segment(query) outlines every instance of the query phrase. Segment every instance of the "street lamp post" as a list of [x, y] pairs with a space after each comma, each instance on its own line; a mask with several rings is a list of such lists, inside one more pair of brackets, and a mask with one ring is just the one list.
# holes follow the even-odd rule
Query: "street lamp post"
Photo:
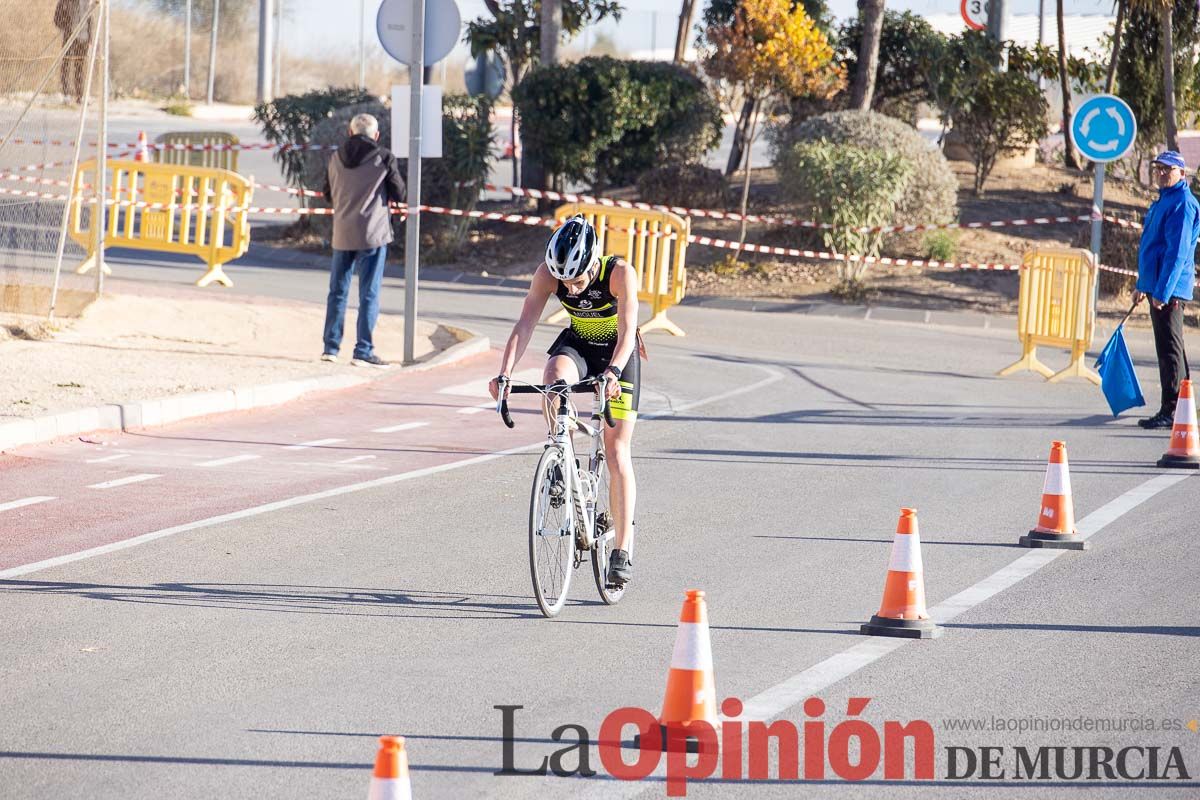
[[219, 21], [220, 0], [213, 0], [213, 9], [210, 40], [209, 67], [208, 75], [207, 96], [207, 104], [212, 105], [214, 98], [215, 75], [217, 42]]

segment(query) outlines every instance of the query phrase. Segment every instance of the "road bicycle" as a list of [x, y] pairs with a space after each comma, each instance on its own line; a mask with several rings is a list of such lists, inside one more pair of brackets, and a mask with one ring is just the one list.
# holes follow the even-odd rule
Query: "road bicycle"
[[[624, 587], [607, 583], [610, 556], [615, 544], [615, 525], [610, 508], [609, 479], [601, 421], [612, 427], [615, 423], [603, 391], [604, 379], [592, 376], [571, 386], [562, 380], [548, 385], [515, 385], [509, 380], [502, 381], [497, 409], [508, 428], [514, 428], [507, 401], [507, 394], [539, 394], [548, 399], [554, 412], [547, 443], [537, 465], [531, 492], [529, 520], [529, 560], [535, 600], [545, 617], [555, 617], [564, 607], [573, 573], [589, 555], [597, 591], [605, 604], [615, 605], [624, 594]], [[591, 425], [579, 419], [568, 398], [571, 394], [592, 393]], [[576, 429], [591, 439], [585, 467], [575, 451], [572, 434]]]

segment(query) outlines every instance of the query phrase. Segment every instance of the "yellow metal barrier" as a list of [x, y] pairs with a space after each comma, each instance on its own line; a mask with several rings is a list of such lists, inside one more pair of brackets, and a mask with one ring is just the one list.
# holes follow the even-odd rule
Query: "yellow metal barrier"
[[[690, 221], [668, 212], [614, 208], [600, 204], [571, 203], [558, 208], [554, 215], [559, 222], [575, 214], [582, 214], [596, 227], [602, 254], [622, 256], [636, 270], [639, 288], [639, 301], [650, 304], [652, 316], [640, 329], [644, 332], [661, 329], [677, 336], [685, 336], [684, 331], [666, 317], [666, 310], [684, 299], [686, 288], [686, 274], [685, 261]], [[549, 317], [549, 321], [557, 321], [567, 316], [563, 310]]]
[[[129, 161], [108, 161], [109, 206], [105, 246], [194, 255], [208, 265], [208, 270], [195, 284], [202, 287], [214, 282], [231, 287], [232, 283], [221, 266], [245, 254], [251, 238], [247, 208], [252, 197], [251, 181], [230, 171], [170, 164], [158, 164]], [[88, 257], [77, 270], [81, 275], [96, 266], [91, 189], [95, 182], [96, 160], [80, 163], [73, 180], [69, 235], [88, 251]], [[182, 207], [160, 209], [148, 208], [144, 204], [174, 205]], [[110, 272], [107, 265], [100, 265], [106, 274]]]
[[[1097, 273], [1091, 254], [1085, 249], [1038, 249], [1026, 253], [1021, 266], [1017, 333], [1024, 349], [1021, 359], [997, 373], [1002, 377], [1023, 370], [1035, 371], [1053, 382], [1072, 376], [1085, 378], [1100, 385], [1100, 376], [1084, 364], [1085, 354], [1093, 339], [1095, 326], [1093, 303]], [[1038, 345], [1068, 348], [1071, 352], [1071, 363], [1057, 374], [1037, 359], [1036, 350]]]
[[181, 131], [162, 134], [155, 139], [155, 144], [185, 146], [198, 149], [155, 149], [153, 157], [154, 163], [163, 163], [224, 169], [237, 172], [239, 150], [217, 150], [208, 148], [220, 146], [239, 145], [239, 138], [232, 133], [209, 131]]

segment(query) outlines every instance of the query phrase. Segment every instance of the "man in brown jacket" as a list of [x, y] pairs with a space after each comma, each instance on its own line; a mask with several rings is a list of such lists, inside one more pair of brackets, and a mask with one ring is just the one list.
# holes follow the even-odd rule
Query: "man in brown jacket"
[[336, 363], [343, 333], [345, 312], [352, 274], [357, 270], [359, 285], [359, 306], [357, 318], [357, 339], [351, 364], [385, 369], [389, 364], [374, 353], [372, 334], [379, 311], [379, 296], [388, 245], [393, 239], [389, 204], [405, 202], [405, 185], [400, 176], [395, 157], [378, 143], [380, 133], [377, 119], [369, 114], [358, 114], [350, 123], [350, 136], [329, 161], [326, 195], [333, 208], [333, 257], [325, 323], [323, 360]]

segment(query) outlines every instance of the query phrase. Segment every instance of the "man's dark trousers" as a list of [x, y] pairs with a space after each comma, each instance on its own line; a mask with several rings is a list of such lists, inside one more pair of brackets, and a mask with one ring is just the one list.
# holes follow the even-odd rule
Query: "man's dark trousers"
[[1184, 309], [1185, 303], [1178, 298], [1174, 298], [1157, 311], [1151, 305], [1150, 312], [1158, 361], [1162, 391], [1161, 412], [1169, 416], [1174, 416], [1181, 380], [1191, 378], [1185, 352], [1183, 332]]
[[357, 266], [359, 293], [359, 307], [357, 315], [357, 339], [353, 357], [357, 359], [369, 358], [374, 352], [373, 331], [379, 311], [379, 297], [388, 246], [384, 245], [373, 249], [356, 251], [334, 250], [331, 268], [330, 289], [328, 296], [324, 335], [324, 353], [336, 355], [339, 351], [343, 334], [344, 320], [351, 280]]

